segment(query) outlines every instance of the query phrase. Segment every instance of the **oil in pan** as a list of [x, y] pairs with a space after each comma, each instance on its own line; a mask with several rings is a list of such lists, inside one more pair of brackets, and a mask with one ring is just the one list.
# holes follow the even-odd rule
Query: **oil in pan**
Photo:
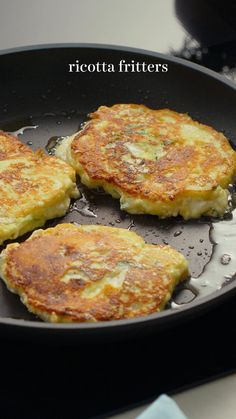
[[[184, 254], [189, 262], [191, 277], [188, 281], [178, 286], [168, 307], [175, 309], [196, 299], [212, 293], [235, 279], [236, 269], [236, 259], [232, 251], [236, 246], [236, 195], [234, 186], [230, 185], [230, 210], [223, 219], [202, 218], [198, 220], [185, 221], [180, 217], [160, 220], [158, 217], [150, 215], [131, 215], [120, 210], [119, 202], [100, 189], [90, 190], [81, 184], [78, 179], [78, 185], [81, 192], [81, 197], [72, 203], [68, 212], [63, 218], [47, 222], [45, 228], [61, 223], [70, 222], [77, 224], [92, 224], [112, 226], [131, 229], [141, 235], [147, 243], [158, 244], [169, 244]], [[45, 149], [49, 154], [54, 154], [56, 145], [67, 135], [77, 131], [81, 126], [87, 115], [74, 111], [70, 114], [65, 112], [59, 115], [49, 113], [34, 117], [30, 117], [30, 126], [22, 127], [18, 125], [14, 133], [20, 135], [20, 140], [29, 145], [34, 149], [40, 147]]]

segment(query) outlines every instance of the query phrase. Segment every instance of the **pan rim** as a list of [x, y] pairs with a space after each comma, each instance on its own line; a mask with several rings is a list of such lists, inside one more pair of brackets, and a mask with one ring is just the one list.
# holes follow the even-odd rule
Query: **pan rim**
[[[199, 311], [201, 312], [211, 306], [215, 306], [236, 292], [236, 283], [233, 282], [206, 296], [189, 303], [184, 304], [176, 309], [168, 309], [161, 312], [154, 313], [144, 317], [139, 317], [128, 319], [89, 323], [48, 323], [36, 320], [34, 321], [4, 317], [0, 317], [0, 325], [37, 329], [58, 330], [69, 330], [73, 331], [84, 330], [111, 329], [118, 329], [135, 324], [136, 325], [141, 325], [153, 323], [162, 325], [168, 318], [170, 323], [176, 320], [186, 317], [186, 313], [192, 316]], [[184, 59], [165, 54], [138, 48], [123, 46], [108, 44], [86, 43], [50, 43], [48, 44], [28, 45], [0, 50], [0, 56], [24, 52], [29, 52], [52, 49], [73, 48], [85, 48], [106, 50], [135, 53], [144, 55], [169, 61], [171, 63], [177, 64], [210, 77], [236, 91], [236, 84], [227, 79], [223, 76], [203, 66], [188, 61]]]
[[54, 49], [67, 48], [85, 48], [107, 50], [112, 50], [124, 52], [138, 53], [140, 54], [152, 56], [156, 58], [165, 59], [177, 64], [187, 67], [193, 70], [199, 71], [211, 77], [236, 90], [236, 84], [222, 75], [208, 68], [196, 63], [191, 62], [185, 59], [166, 54], [161, 53], [149, 50], [126, 46], [109, 44], [89, 43], [47, 43], [45, 44], [35, 44], [3, 49], [0, 50], [0, 56], [23, 52], [28, 52], [40, 50]]

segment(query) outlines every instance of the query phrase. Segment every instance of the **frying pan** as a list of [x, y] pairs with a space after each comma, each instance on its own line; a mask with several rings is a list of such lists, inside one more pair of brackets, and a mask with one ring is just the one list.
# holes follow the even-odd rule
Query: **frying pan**
[[[180, 59], [152, 52], [137, 49], [93, 44], [57, 44], [27, 47], [4, 51], [0, 55], [0, 128], [9, 132], [13, 132], [25, 126], [36, 127], [25, 131], [18, 137], [34, 149], [41, 147], [51, 152], [58, 138], [75, 132], [87, 118], [87, 114], [93, 111], [100, 105], [111, 105], [117, 103], [142, 103], [153, 108], [169, 108], [181, 112], [187, 112], [195, 119], [225, 133], [232, 145], [236, 147], [236, 132], [235, 115], [236, 93], [234, 84], [207, 69]], [[200, 314], [223, 301], [236, 291], [236, 283], [232, 277], [225, 286], [211, 292], [204, 296], [187, 283], [179, 287], [174, 294], [172, 305], [162, 312], [145, 317], [118, 321], [77, 324], [51, 324], [42, 322], [28, 312], [16, 296], [7, 291], [5, 285], [0, 284], [0, 331], [11, 336], [59, 338], [59, 340], [99, 341], [101, 339], [120, 339], [130, 336], [156, 332], [173, 324]], [[81, 186], [84, 199], [73, 203], [70, 211], [64, 218], [47, 222], [46, 227], [62, 222], [72, 222], [111, 225], [132, 229], [142, 235], [148, 243], [169, 243], [185, 254], [189, 261], [192, 275], [201, 278], [201, 274], [214, 255], [214, 244], [211, 238], [212, 219], [185, 222], [180, 218], [161, 220], [157, 217], [145, 215], [131, 216], [120, 211], [118, 201], [98, 191], [90, 191]], [[113, 63], [116, 69], [120, 60], [151, 63], [168, 63], [168, 72], [151, 73], [145, 72], [69, 72], [69, 64], [77, 61], [88, 64], [100, 62]]]

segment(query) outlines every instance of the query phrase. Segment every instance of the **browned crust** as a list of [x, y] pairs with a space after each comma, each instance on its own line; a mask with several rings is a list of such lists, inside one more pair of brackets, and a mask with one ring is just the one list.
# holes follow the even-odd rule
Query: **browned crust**
[[[231, 181], [236, 171], [236, 154], [230, 146], [225, 136], [212, 128], [194, 121], [186, 114], [181, 114], [167, 109], [153, 110], [143, 105], [127, 104], [118, 104], [111, 107], [102, 106], [95, 112], [91, 114], [91, 118], [82, 131], [77, 134], [72, 142], [71, 148], [75, 166], [79, 164], [92, 180], [112, 185], [117, 191], [121, 191], [129, 195], [152, 201], [159, 201], [170, 202], [180, 197], [184, 197], [190, 193], [194, 196], [203, 195], [220, 185], [225, 189]], [[162, 144], [165, 154], [156, 160], [144, 159], [134, 159], [134, 165], [124, 161], [123, 157], [127, 154], [126, 142], [136, 144], [146, 139], [150, 145], [158, 146]], [[184, 122], [200, 128], [212, 136], [213, 141], [205, 143], [200, 141], [190, 144], [183, 140], [180, 131], [180, 127]], [[164, 121], [162, 116], [168, 116], [176, 119], [174, 124]], [[213, 170], [218, 172], [215, 180], [212, 175]], [[198, 186], [199, 190], [189, 188], [189, 185]]]
[[[78, 227], [70, 224], [61, 224], [54, 228], [44, 231], [40, 230], [36, 232], [26, 241], [20, 244], [9, 245], [3, 253], [2, 275], [10, 290], [20, 295], [23, 301], [29, 309], [44, 319], [51, 321], [69, 321], [73, 322], [100, 321], [133, 317], [146, 315], [161, 310], [168, 300], [176, 283], [186, 278], [188, 274], [187, 264], [182, 255], [169, 246], [162, 246], [146, 245], [140, 236], [126, 230], [100, 226], [82, 226]], [[118, 274], [121, 266], [127, 267], [127, 271], [121, 288], [115, 288], [109, 281], [105, 284], [101, 293], [89, 299], [84, 293], [88, 288], [101, 281], [107, 276]], [[70, 270], [76, 270], [75, 277], [66, 282], [62, 280]], [[170, 272], [173, 267], [179, 267], [178, 274], [173, 276]]]
[[7, 160], [21, 156], [30, 155], [34, 154], [32, 150], [26, 145], [22, 143], [14, 136], [1, 130], [0, 131], [0, 161], [3, 160]]
[[[60, 191], [59, 187], [55, 188], [55, 183], [52, 174], [55, 174], [55, 180], [60, 175], [68, 176], [68, 182], [71, 178], [70, 187], [72, 188], [72, 182], [75, 182], [75, 170], [67, 164], [53, 156], [47, 156], [41, 149], [34, 152], [26, 145], [22, 143], [15, 137], [0, 130], [0, 186], [1, 205], [0, 216], [6, 216], [23, 217], [32, 211], [32, 207], [37, 208], [39, 201], [43, 200], [45, 205], [52, 201], [52, 205], [62, 200], [69, 186], [65, 186]], [[6, 167], [1, 167], [4, 162], [7, 163]], [[33, 204], [28, 205], [29, 201]]]

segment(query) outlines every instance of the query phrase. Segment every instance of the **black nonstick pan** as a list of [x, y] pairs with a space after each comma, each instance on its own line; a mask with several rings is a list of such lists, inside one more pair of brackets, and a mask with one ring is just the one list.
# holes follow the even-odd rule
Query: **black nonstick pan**
[[[59, 137], [74, 133], [87, 118], [87, 114], [93, 111], [100, 105], [111, 105], [117, 103], [132, 103], [143, 104], [155, 108], [168, 108], [181, 112], [188, 112], [193, 119], [212, 126], [226, 135], [234, 148], [236, 141], [235, 111], [236, 107], [236, 90], [235, 85], [211, 71], [180, 59], [137, 49], [99, 45], [83, 44], [65, 44], [22, 48], [2, 52], [0, 56], [0, 128], [9, 132], [18, 132], [19, 139], [34, 149], [41, 147], [51, 154]], [[235, 237], [234, 212], [228, 212], [222, 221], [206, 218], [196, 221], [184, 221], [179, 217], [173, 219], [161, 220], [154, 216], [142, 215], [131, 216], [119, 210], [119, 202], [100, 191], [92, 191], [80, 185], [84, 197], [73, 204], [65, 217], [47, 223], [46, 227], [63, 222], [73, 222], [85, 224], [100, 224], [132, 229], [142, 235], [148, 243], [168, 243], [182, 252], [188, 259], [193, 279], [180, 286], [176, 291], [168, 307], [162, 312], [145, 317], [128, 320], [80, 324], [51, 324], [42, 322], [28, 312], [16, 296], [7, 291], [4, 284], [0, 283], [0, 331], [12, 335], [69, 338], [85, 341], [115, 338], [156, 332], [171, 325], [175, 322], [195, 316], [219, 303], [236, 291], [234, 251], [233, 246], [236, 241]], [[119, 72], [119, 63], [122, 59], [127, 63], [168, 64], [168, 72], [151, 72], [145, 71]], [[94, 69], [97, 63], [111, 64], [115, 67], [115, 72], [101, 71], [87, 71], [69, 72], [70, 64], [77, 63], [82, 64], [95, 64], [89, 68]], [[232, 184], [230, 206], [234, 209], [234, 188]]]

